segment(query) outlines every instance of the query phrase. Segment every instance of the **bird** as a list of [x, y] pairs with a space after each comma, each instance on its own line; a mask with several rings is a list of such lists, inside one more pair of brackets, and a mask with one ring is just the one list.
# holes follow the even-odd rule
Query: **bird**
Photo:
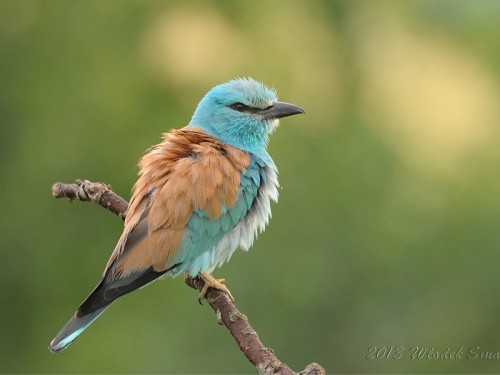
[[264, 230], [271, 218], [271, 201], [277, 202], [279, 185], [277, 168], [267, 149], [269, 138], [278, 126], [281, 118], [306, 113], [300, 106], [278, 101], [276, 91], [249, 77], [234, 79], [213, 87], [202, 97], [187, 126], [164, 133], [162, 142], [150, 148], [140, 160], [138, 178], [133, 188], [122, 232], [104, 270], [101, 280], [51, 342], [48, 349], [52, 352], [59, 352], [67, 347], [118, 298], [161, 278], [183, 275], [194, 277], [198, 275], [206, 283], [199, 297], [201, 298], [210, 286], [223, 291], [233, 298], [223, 280], [217, 280], [211, 274], [215, 268], [226, 262], [238, 248], [249, 250], [258, 234]]

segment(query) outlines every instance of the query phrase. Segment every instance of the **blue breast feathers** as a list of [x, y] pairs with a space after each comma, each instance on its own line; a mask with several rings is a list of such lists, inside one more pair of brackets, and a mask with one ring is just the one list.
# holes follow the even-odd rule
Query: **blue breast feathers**
[[199, 210], [194, 212], [188, 223], [175, 258], [179, 266], [173, 272], [173, 276], [185, 270], [193, 277], [199, 272], [212, 272], [215, 267], [221, 265], [228, 260], [238, 247], [246, 251], [251, 247], [258, 234], [264, 230], [271, 216], [271, 200], [276, 202], [278, 198], [278, 187], [277, 168], [268, 154], [263, 157], [252, 155], [251, 162], [246, 171], [241, 174], [237, 200], [232, 208], [222, 207], [222, 215], [216, 220], [211, 220], [204, 211]]

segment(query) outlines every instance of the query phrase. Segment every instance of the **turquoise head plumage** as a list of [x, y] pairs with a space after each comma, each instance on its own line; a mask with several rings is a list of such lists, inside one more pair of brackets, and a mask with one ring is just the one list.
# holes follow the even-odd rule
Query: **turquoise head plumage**
[[201, 128], [224, 142], [247, 152], [259, 153], [266, 148], [270, 135], [278, 126], [280, 118], [304, 112], [301, 108], [291, 104], [278, 102], [276, 92], [251, 78], [239, 78], [219, 85], [210, 90], [203, 98], [198, 105], [191, 120], [190, 124]]

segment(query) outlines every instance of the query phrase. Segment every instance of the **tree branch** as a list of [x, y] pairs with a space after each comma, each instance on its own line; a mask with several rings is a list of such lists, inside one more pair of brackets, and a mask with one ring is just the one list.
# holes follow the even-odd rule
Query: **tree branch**
[[[225, 293], [217, 289], [209, 288], [205, 298], [216, 314], [219, 324], [224, 325], [235, 339], [239, 347], [248, 359], [258, 370], [260, 374], [269, 375], [273, 374], [292, 375], [297, 374], [275, 356], [273, 350], [264, 346], [260, 340], [258, 335], [249, 323], [247, 317], [241, 313]], [[105, 183], [76, 180], [73, 184], [68, 184], [57, 182], [52, 187], [52, 195], [56, 198], [66, 198], [71, 202], [76, 200], [85, 201], [92, 201], [114, 213], [124, 220], [128, 206], [128, 202], [113, 192], [110, 186]], [[325, 371], [321, 366], [315, 363], [311, 363], [298, 375], [324, 375]], [[186, 284], [199, 291], [203, 290], [204, 282], [200, 277], [186, 277]]]
[[66, 198], [71, 202], [76, 200], [85, 201], [92, 201], [109, 210], [124, 220], [128, 206], [128, 202], [111, 190], [111, 186], [100, 182], [93, 182], [86, 180], [78, 180], [71, 184], [57, 182], [51, 187], [52, 195], [56, 198]]

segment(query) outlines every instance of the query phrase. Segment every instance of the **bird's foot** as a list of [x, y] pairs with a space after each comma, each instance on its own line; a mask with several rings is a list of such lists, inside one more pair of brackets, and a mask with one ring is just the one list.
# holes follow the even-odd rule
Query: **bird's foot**
[[209, 273], [201, 272], [197, 275], [204, 281], [204, 285], [200, 293], [200, 300], [206, 298], [206, 294], [209, 288], [213, 288], [221, 291], [227, 294], [230, 300], [234, 302], [234, 298], [229, 290], [225, 285], [225, 279], [216, 279]]

